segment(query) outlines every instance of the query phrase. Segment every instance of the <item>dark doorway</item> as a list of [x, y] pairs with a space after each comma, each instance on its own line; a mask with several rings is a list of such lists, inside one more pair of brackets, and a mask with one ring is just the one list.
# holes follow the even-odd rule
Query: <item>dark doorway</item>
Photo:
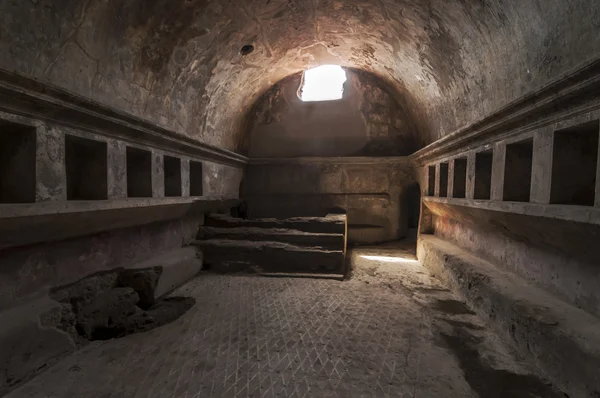
[[407, 187], [406, 195], [406, 199], [408, 219], [408, 229], [417, 229], [419, 224], [420, 212], [421, 194], [419, 185], [415, 183]]

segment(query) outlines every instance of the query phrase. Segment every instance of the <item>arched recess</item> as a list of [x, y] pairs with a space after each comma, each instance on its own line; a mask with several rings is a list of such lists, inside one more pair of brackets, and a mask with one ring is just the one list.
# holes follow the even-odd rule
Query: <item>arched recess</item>
[[311, 102], [303, 102], [298, 95], [299, 89], [302, 84], [302, 72], [291, 75], [274, 84], [250, 109], [246, 118], [244, 137], [244, 150], [252, 158], [378, 156], [408, 156], [418, 148], [418, 130], [413, 109], [409, 107], [407, 97], [375, 74], [352, 68], [344, 68], [347, 80], [344, 84], [343, 97], [338, 100]]
[[269, 217], [322, 216], [334, 210], [346, 213], [348, 218], [348, 243], [363, 244], [394, 240], [405, 237], [408, 231], [409, 210], [407, 205], [408, 187], [415, 184], [415, 177], [408, 156], [418, 148], [418, 131], [412, 110], [403, 95], [375, 74], [351, 68], [345, 68], [347, 79], [342, 100], [304, 103], [298, 96], [302, 75], [297, 73], [278, 81], [255, 103], [246, 117], [245, 136], [249, 151], [250, 163], [247, 168], [244, 198], [248, 205], [248, 215], [252, 218]]

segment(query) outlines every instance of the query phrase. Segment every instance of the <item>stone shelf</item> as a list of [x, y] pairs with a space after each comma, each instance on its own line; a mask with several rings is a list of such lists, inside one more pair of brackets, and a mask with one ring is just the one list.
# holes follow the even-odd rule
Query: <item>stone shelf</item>
[[0, 205], [0, 249], [42, 242], [66, 239], [89, 235], [105, 231], [189, 217], [199, 217], [205, 213], [228, 210], [237, 205], [238, 200], [207, 197], [182, 197], [178, 198], [151, 198], [92, 201], [53, 202], [30, 204]]
[[248, 163], [252, 165], [291, 164], [354, 164], [352, 165], [359, 164], [411, 164], [411, 158], [408, 156], [400, 156], [378, 157], [374, 156], [370, 157], [357, 156], [337, 157], [300, 157], [268, 158], [254, 158], [248, 159]]
[[485, 210], [494, 212], [543, 218], [589, 224], [600, 225], [600, 208], [584, 206], [567, 205], [545, 204], [518, 202], [503, 202], [484, 200], [430, 197], [424, 197], [423, 200], [428, 207], [433, 204], [464, 207], [479, 210]]

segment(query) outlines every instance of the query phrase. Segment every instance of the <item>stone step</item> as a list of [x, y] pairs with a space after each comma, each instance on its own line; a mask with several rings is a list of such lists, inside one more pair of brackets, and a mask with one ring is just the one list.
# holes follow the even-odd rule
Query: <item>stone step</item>
[[197, 236], [199, 240], [211, 239], [234, 240], [261, 241], [273, 241], [293, 244], [299, 246], [320, 247], [335, 250], [345, 251], [345, 238], [343, 234], [305, 232], [292, 229], [270, 228], [246, 227], [225, 228], [213, 227], [201, 227]]
[[492, 327], [525, 358], [533, 364], [549, 379], [571, 397], [595, 397], [600, 393], [600, 319], [555, 297], [549, 293], [528, 283], [521, 278], [436, 237], [429, 235], [420, 235], [418, 246], [418, 257], [420, 261], [467, 302], [477, 313], [489, 322]]
[[289, 229], [313, 233], [346, 234], [346, 215], [342, 214], [333, 214], [322, 217], [299, 217], [283, 219], [268, 218], [256, 219], [246, 219], [234, 218], [230, 216], [217, 214], [211, 214], [206, 216], [205, 221], [205, 226], [210, 227], [229, 228], [248, 227], [275, 229]]
[[319, 247], [309, 247], [295, 245], [288, 243], [269, 241], [252, 241], [217, 239], [208, 239], [192, 243], [202, 250], [205, 265], [209, 265], [211, 270], [218, 272], [248, 272], [261, 274], [270, 273], [303, 274], [331, 274], [344, 275], [344, 252], [340, 250], [332, 250]]
[[260, 274], [262, 276], [276, 278], [302, 278], [321, 279], [325, 279], [342, 281], [346, 277], [342, 274], [331, 274], [309, 273], [288, 273], [282, 272], [284, 273], [274, 272], [264, 272]]

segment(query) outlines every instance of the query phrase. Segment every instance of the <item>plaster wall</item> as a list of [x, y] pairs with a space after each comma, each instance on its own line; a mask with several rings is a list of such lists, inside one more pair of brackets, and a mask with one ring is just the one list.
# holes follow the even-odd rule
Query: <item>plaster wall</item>
[[[30, 138], [21, 144], [29, 155], [19, 159], [18, 169], [0, 162], [1, 171], [4, 178], [27, 169], [29, 178], [19, 184], [2, 184], [10, 193], [0, 205], [0, 316], [4, 317], [11, 308], [28, 305], [38, 299], [44, 299], [50, 289], [73, 283], [87, 276], [116, 268], [129, 268], [144, 260], [157, 257], [166, 252], [189, 245], [194, 239], [206, 212], [228, 209], [239, 196], [239, 187], [243, 171], [240, 167], [207, 161], [156, 145], [123, 140], [105, 133], [99, 125], [93, 132], [38, 119], [0, 112], [0, 136], [8, 143], [13, 136], [26, 132]], [[147, 162], [141, 165], [150, 188], [145, 198], [131, 197], [127, 179], [138, 177], [128, 172], [127, 150], [128, 146], [146, 154]], [[178, 159], [180, 196], [176, 198], [165, 198], [164, 160], [166, 156]], [[196, 182], [201, 185], [202, 197], [190, 197], [190, 161], [201, 162], [203, 175]], [[11, 198], [18, 198], [23, 190], [30, 199], [27, 203], [14, 202]], [[70, 196], [69, 189], [77, 188], [80, 195]], [[2, 330], [10, 332], [11, 323]]]
[[[458, 151], [450, 156], [440, 157], [434, 162], [417, 168], [417, 175], [422, 184], [427, 217], [421, 220], [422, 233], [433, 234], [525, 279], [533, 284], [594, 315], [600, 316], [600, 296], [597, 287], [600, 282], [600, 269], [597, 264], [600, 253], [597, 242], [600, 237], [598, 195], [600, 163], [597, 154], [600, 112], [597, 103], [593, 102], [594, 109], [586, 111], [574, 109], [559, 116], [549, 114], [522, 132], [504, 138], [471, 144], [469, 151]], [[453, 197], [453, 183], [456, 179], [455, 159], [467, 159], [466, 171], [461, 168], [459, 179], [466, 179], [466, 196]], [[441, 163], [449, 163], [448, 194], [442, 196], [439, 172]], [[435, 184], [434, 195], [427, 195], [430, 171], [437, 173], [431, 183]], [[477, 180], [486, 182], [478, 186]]]
[[285, 160], [281, 162], [249, 165], [244, 182], [243, 196], [248, 204], [248, 215], [253, 218], [269, 217], [317, 216], [340, 211], [346, 212], [348, 216], [348, 239], [350, 243], [366, 243], [398, 239], [406, 235], [408, 227], [410, 195], [416, 183], [410, 163], [404, 157], [389, 161], [383, 158], [343, 158], [320, 158], [322, 159]]
[[[80, 345], [64, 330], [63, 325], [73, 321], [73, 314], [48, 297], [51, 290], [85, 279], [91, 281], [86, 289], [94, 293], [101, 278], [88, 278], [99, 273], [141, 266], [161, 266], [165, 289], [169, 289], [189, 279], [200, 269], [202, 261], [196, 249], [190, 246], [203, 222], [204, 214], [213, 211], [226, 211], [237, 202], [243, 170], [237, 161], [227, 161], [219, 151], [157, 136], [145, 126], [98, 112], [104, 110], [90, 105], [78, 115], [56, 98], [45, 98], [45, 101], [34, 101], [27, 114], [0, 112], [0, 213], [0, 336], [3, 346], [0, 350], [0, 395], [75, 350]], [[168, 181], [165, 174], [165, 160], [175, 159], [175, 178]], [[167, 197], [167, 183], [177, 188], [178, 197]], [[211, 151], [217, 152], [210, 160], [198, 156], [199, 153], [211, 155]], [[54, 103], [55, 111], [46, 113], [49, 101]], [[0, 109], [8, 102], [1, 94]], [[143, 157], [131, 157], [132, 149]], [[192, 180], [192, 161], [197, 173]], [[114, 125], [120, 134], [114, 134]]]
[[600, 268], [596, 261], [600, 253], [596, 243], [600, 237], [600, 227], [573, 222], [540, 220], [533, 217], [515, 215], [495, 216], [492, 223], [477, 222], [490, 216], [481, 211], [451, 211], [447, 210], [438, 212], [442, 215], [434, 217], [435, 235], [490, 261], [523, 277], [537, 286], [590, 313], [600, 316], [600, 294], [597, 287], [600, 283]]
[[251, 112], [249, 132], [250, 146], [249, 156], [253, 158], [276, 158], [314, 156], [407, 156], [416, 150], [415, 128], [410, 116], [379, 79], [367, 73], [346, 69], [347, 78], [342, 99], [333, 101], [304, 102], [299, 99], [298, 92], [302, 82], [302, 75], [295, 75], [285, 79], [274, 86], [260, 99]]
[[58, 242], [36, 244], [36, 245], [0, 251], [0, 311], [23, 304], [46, 295], [50, 289], [70, 284], [92, 274], [117, 268], [130, 268], [138, 262], [154, 257], [166, 251], [186, 246], [193, 240], [202, 222], [202, 218], [193, 218], [106, 232], [92, 236]]
[[[100, 0], [42, 0], [34, 2], [7, 0], [0, 7], [0, 69], [26, 76], [164, 126], [181, 135], [224, 148], [244, 152], [243, 122], [247, 111], [269, 87], [285, 77], [319, 64], [330, 63], [366, 70], [380, 76], [404, 99], [419, 131], [419, 146], [425, 145], [492, 114], [508, 104], [537, 90], [577, 68], [598, 58], [600, 11], [594, 0], [536, 0], [524, 2], [505, 0], [466, 1], [403, 1], [332, 0], [306, 1], [138, 0], [124, 2]], [[254, 52], [244, 57], [239, 49], [247, 44], [254, 44]]]

